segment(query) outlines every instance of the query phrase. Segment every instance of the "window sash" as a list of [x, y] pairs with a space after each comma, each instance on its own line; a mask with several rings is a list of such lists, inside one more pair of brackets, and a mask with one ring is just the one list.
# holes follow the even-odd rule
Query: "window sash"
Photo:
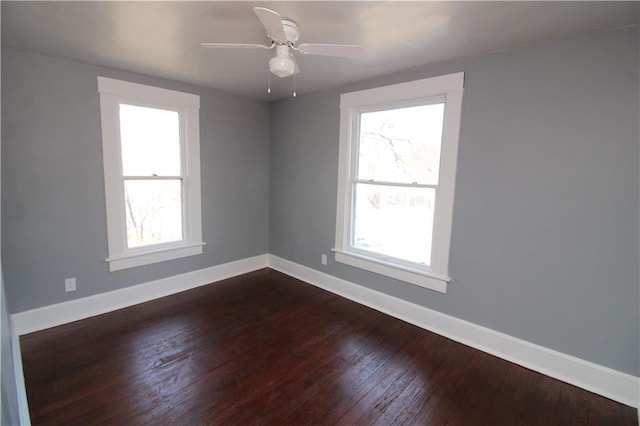
[[160, 176], [156, 175], [146, 176], [129, 176], [125, 175], [124, 177], [123, 175], [123, 180], [179, 180], [185, 180], [185, 177], [181, 175], [177, 175], [173, 176], [173, 175]]
[[[130, 158], [125, 158], [126, 152], [123, 139], [122, 130], [123, 106], [139, 107], [150, 110], [154, 110], [164, 112], [170, 112], [176, 114], [178, 119], [178, 135], [178, 145], [179, 161], [172, 164], [173, 167], [178, 166], [181, 175], [183, 174], [184, 166], [184, 156], [185, 152], [184, 145], [185, 140], [184, 135], [184, 115], [181, 109], [173, 107], [164, 107], [160, 104], [146, 102], [134, 101], [133, 102], [126, 99], [118, 99], [118, 139], [120, 147], [121, 160], [123, 164], [122, 169], [124, 175], [124, 166]], [[146, 128], [143, 133], [147, 133]], [[151, 163], [155, 162], [151, 159]]]
[[[396, 182], [380, 181], [372, 179], [357, 179], [358, 169], [359, 153], [361, 138], [359, 126], [357, 126], [357, 132], [353, 136], [352, 142], [354, 146], [354, 153], [352, 157], [349, 198], [349, 217], [348, 226], [346, 232], [348, 236], [348, 251], [371, 257], [385, 262], [389, 262], [417, 270], [427, 272], [431, 271], [432, 258], [434, 249], [433, 232], [433, 228], [435, 228], [435, 220], [432, 224], [431, 233], [432, 237], [429, 249], [430, 259], [429, 263], [414, 262], [409, 260], [364, 249], [355, 245], [356, 223], [356, 189], [358, 184], [375, 185], [400, 188], [424, 188], [433, 189], [435, 193], [434, 198], [437, 204], [438, 194], [438, 184], [427, 184]], [[357, 110], [357, 116], [360, 117], [362, 110]], [[420, 103], [412, 103], [412, 106], [423, 105]], [[386, 109], [397, 108], [401, 108], [394, 105]], [[426, 105], [439, 103], [433, 101]], [[376, 109], [383, 112], [384, 109]], [[440, 97], [436, 97], [433, 99], [440, 99]]]
[[[356, 229], [356, 210], [355, 206], [356, 200], [356, 183], [352, 187], [351, 198], [352, 202], [351, 207], [350, 221], [348, 233], [349, 237], [348, 241], [348, 252], [354, 253], [371, 258], [377, 259], [384, 262], [399, 265], [411, 270], [427, 273], [431, 271], [431, 262], [428, 263], [416, 262], [395, 256], [361, 248], [355, 245]], [[431, 256], [433, 255], [433, 238], [432, 238], [430, 250]], [[362, 184], [370, 184], [369, 182], [365, 182]], [[437, 191], [434, 198], [437, 199]]]
[[[131, 178], [127, 177], [123, 177], [123, 193], [124, 197], [122, 201], [125, 214], [124, 220], [125, 226], [125, 253], [136, 253], [142, 251], [184, 244], [188, 239], [186, 217], [187, 212], [185, 204], [185, 196], [187, 191], [185, 191], [185, 180], [180, 177], [157, 177], [135, 177]], [[152, 244], [147, 244], [136, 246], [130, 246], [126, 213], [127, 213], [126, 186], [127, 181], [141, 182], [150, 181], [154, 182], [163, 181], [179, 181], [179, 188], [181, 204], [180, 207], [180, 222], [181, 238], [169, 241]]]
[[352, 183], [355, 184], [361, 183], [362, 184], [368, 184], [384, 186], [402, 187], [411, 188], [424, 188], [437, 189], [439, 185], [435, 184], [423, 184], [413, 183], [395, 182], [379, 181], [371, 179], [364, 180], [362, 179], [352, 179]]
[[[125, 175], [120, 168], [123, 191], [119, 201], [121, 204], [121, 210], [124, 214], [123, 221], [125, 225], [124, 234], [124, 255], [129, 254], [133, 254], [181, 245], [188, 241], [188, 213], [186, 196], [188, 196], [185, 190], [185, 184], [188, 178], [185, 176], [186, 164], [186, 145], [184, 127], [184, 113], [180, 108], [170, 107], [166, 107], [162, 104], [143, 102], [138, 100], [120, 99], [118, 102], [118, 109], [123, 105], [131, 105], [154, 109], [170, 111], [178, 113], [179, 127], [178, 141], [180, 154], [179, 175], [158, 175], [154, 174], [147, 176], [129, 175]], [[181, 219], [182, 239], [166, 242], [131, 247], [128, 242], [129, 238], [126, 225], [127, 221], [126, 213], [125, 182], [128, 180], [180, 180], [181, 200]], [[120, 155], [122, 159], [122, 139], [119, 137]], [[120, 137], [120, 115], [118, 113], [118, 132]]]
[[[434, 96], [422, 99], [390, 104], [383, 107], [377, 106], [373, 108], [357, 108], [357, 119], [353, 137], [357, 146], [354, 157], [355, 164], [353, 168], [354, 179], [377, 181], [375, 178], [359, 178], [359, 176], [370, 174], [378, 175], [386, 173], [380, 169], [366, 171], [366, 167], [362, 167], [361, 161], [367, 157], [362, 153], [366, 146], [371, 150], [371, 143], [378, 139], [380, 146], [385, 144], [379, 141], [386, 139], [389, 135], [382, 130], [374, 131], [369, 126], [363, 125], [364, 116], [373, 113], [386, 113], [390, 112], [394, 115], [404, 110], [404, 117], [398, 117], [401, 123], [411, 115], [415, 118], [416, 109], [420, 109], [421, 122], [416, 123], [412, 121], [408, 128], [393, 126], [399, 136], [405, 131], [413, 127], [413, 131], [419, 130], [420, 137], [416, 141], [419, 150], [429, 150], [434, 140], [432, 131], [440, 131], [438, 142], [438, 161], [442, 142], [442, 121], [438, 121], [438, 130], [425, 126], [425, 120], [435, 119], [434, 112], [427, 107], [438, 105], [444, 110], [445, 100], [443, 96]], [[407, 147], [403, 142], [402, 138], [392, 138], [396, 142], [387, 148], [394, 152], [396, 160], [388, 165], [389, 171], [396, 174], [400, 172], [408, 176], [413, 174], [412, 179], [390, 180], [389, 182], [412, 184], [438, 184], [438, 173], [431, 172], [421, 176], [418, 168], [410, 163], [401, 171], [396, 162], [410, 159], [406, 154]], [[375, 154], [371, 159], [375, 165], [382, 158]], [[384, 158], [384, 149], [379, 147], [376, 151]], [[428, 170], [428, 161], [424, 160], [424, 171]], [[415, 145], [409, 144], [415, 150]], [[419, 151], [414, 151], [413, 154], [418, 154]]]

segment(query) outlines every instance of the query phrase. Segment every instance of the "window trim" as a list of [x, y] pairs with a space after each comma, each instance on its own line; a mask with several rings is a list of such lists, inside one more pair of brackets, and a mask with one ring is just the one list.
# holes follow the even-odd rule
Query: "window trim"
[[[340, 136], [335, 248], [335, 261], [444, 293], [451, 279], [449, 275], [449, 262], [457, 157], [464, 78], [463, 72], [342, 94], [340, 101]], [[398, 263], [389, 257], [367, 253], [351, 246], [350, 237], [353, 224], [353, 180], [356, 172], [358, 144], [358, 118], [361, 113], [379, 109], [384, 109], [428, 102], [440, 96], [444, 98], [445, 105], [438, 187], [436, 191], [433, 232], [431, 265], [425, 268], [416, 263], [416, 267], [407, 266], [406, 262]]]
[[[199, 114], [200, 100], [198, 95], [102, 77], [97, 77], [100, 102], [102, 133], [103, 165], [104, 170], [108, 249], [107, 260], [110, 272], [200, 254], [204, 243], [202, 239], [201, 210]], [[124, 103], [177, 111], [180, 117], [181, 131], [181, 140], [183, 188], [183, 240], [179, 241], [132, 248], [127, 247], [124, 195], [124, 177], [122, 167], [119, 125], [119, 103]]]

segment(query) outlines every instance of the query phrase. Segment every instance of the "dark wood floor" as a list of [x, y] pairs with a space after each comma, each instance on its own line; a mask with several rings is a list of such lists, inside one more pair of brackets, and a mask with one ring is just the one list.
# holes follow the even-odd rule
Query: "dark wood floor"
[[271, 270], [265, 269], [162, 299], [21, 337], [26, 388], [33, 424], [73, 424], [162, 425], [166, 424], [277, 425], [332, 424], [389, 425], [415, 424], [452, 425], [637, 425], [635, 410], [423, 330]]

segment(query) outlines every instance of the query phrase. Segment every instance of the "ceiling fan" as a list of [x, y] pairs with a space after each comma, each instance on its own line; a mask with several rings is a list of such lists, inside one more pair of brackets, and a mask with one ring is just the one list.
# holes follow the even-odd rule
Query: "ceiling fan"
[[269, 60], [269, 68], [272, 73], [281, 78], [290, 76], [300, 72], [298, 65], [292, 51], [302, 54], [347, 57], [356, 57], [360, 55], [361, 50], [359, 45], [310, 43], [296, 44], [299, 38], [299, 27], [297, 23], [291, 20], [282, 18], [277, 12], [261, 7], [254, 7], [253, 10], [264, 27], [271, 42], [270, 45], [234, 43], [200, 43], [203, 48], [237, 48], [260, 49], [275, 49], [277, 54]]

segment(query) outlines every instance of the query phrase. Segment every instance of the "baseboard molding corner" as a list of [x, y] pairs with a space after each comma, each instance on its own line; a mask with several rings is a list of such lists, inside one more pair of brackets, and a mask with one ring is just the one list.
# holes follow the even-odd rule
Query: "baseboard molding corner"
[[569, 355], [424, 307], [362, 286], [270, 254], [268, 258], [268, 267], [328, 291], [440, 335], [565, 382], [633, 407], [639, 408], [640, 398], [640, 378]]
[[267, 267], [268, 263], [268, 255], [264, 254], [193, 271], [91, 296], [21, 312], [11, 315], [15, 330], [18, 336], [64, 324], [98, 315], [170, 295]]

